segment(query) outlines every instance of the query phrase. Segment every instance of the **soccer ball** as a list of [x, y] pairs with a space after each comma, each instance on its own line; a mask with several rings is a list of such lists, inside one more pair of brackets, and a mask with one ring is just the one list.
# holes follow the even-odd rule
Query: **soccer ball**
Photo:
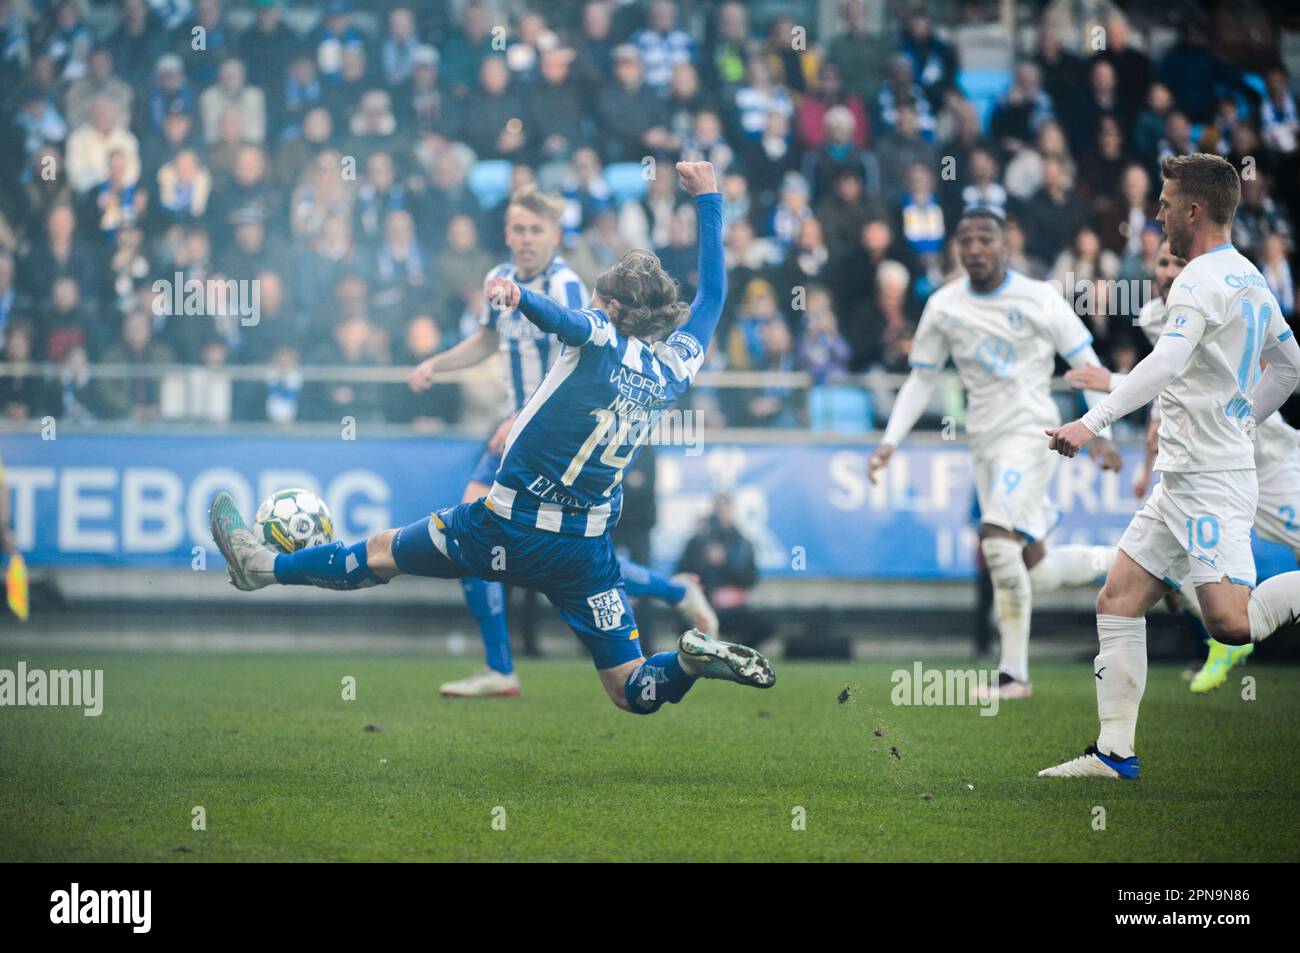
[[283, 553], [291, 553], [306, 547], [329, 543], [333, 538], [333, 521], [327, 506], [317, 495], [306, 489], [290, 488], [277, 491], [264, 500], [258, 508], [254, 519], [253, 532], [260, 541]]

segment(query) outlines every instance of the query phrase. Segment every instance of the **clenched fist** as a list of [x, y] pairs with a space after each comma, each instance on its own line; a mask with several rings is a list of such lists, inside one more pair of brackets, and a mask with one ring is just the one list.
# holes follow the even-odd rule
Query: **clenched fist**
[[519, 305], [521, 296], [519, 287], [513, 281], [503, 278], [494, 278], [487, 281], [485, 291], [488, 302], [494, 308], [502, 310], [515, 308]]
[[718, 187], [715, 169], [709, 161], [698, 161], [690, 162], [682, 161], [676, 163], [675, 167], [684, 189], [693, 196], [718, 192]]

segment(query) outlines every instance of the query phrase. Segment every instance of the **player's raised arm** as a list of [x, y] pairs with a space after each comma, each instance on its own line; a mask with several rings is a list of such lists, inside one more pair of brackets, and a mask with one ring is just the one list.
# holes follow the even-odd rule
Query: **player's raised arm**
[[[695, 197], [699, 232], [699, 276], [696, 296], [691, 305], [689, 320], [668, 338], [670, 342], [684, 335], [694, 339], [699, 348], [699, 357], [707, 350], [721, 315], [727, 292], [727, 282], [722, 229], [722, 197], [718, 189], [715, 170], [710, 162], [677, 162], [676, 168], [684, 188]], [[688, 348], [694, 349], [690, 343], [681, 342]]]

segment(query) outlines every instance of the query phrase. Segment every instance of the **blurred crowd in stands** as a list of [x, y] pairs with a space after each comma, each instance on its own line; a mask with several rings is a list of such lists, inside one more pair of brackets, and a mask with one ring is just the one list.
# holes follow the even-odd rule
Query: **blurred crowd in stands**
[[[1215, 150], [1243, 170], [1243, 198], [1233, 239], [1259, 266], [1289, 317], [1293, 312], [1300, 120], [1276, 25], [1242, 3], [1224, 5], [1019, 4], [1032, 13], [1006, 41], [1014, 51], [1010, 72], [966, 67], [958, 46], [964, 4], [889, 4], [882, 24], [869, 23], [868, 5], [854, 0], [754, 5], [735, 2], [368, 2], [0, 0], [0, 325], [6, 362], [48, 362], [57, 372], [0, 373], [0, 410], [7, 419], [145, 420], [181, 414], [219, 421], [381, 420], [432, 429], [459, 421], [466, 403], [456, 385], [415, 396], [400, 385], [303, 381], [302, 368], [409, 366], [475, 328], [485, 273], [501, 259], [505, 199], [526, 182], [565, 196], [563, 256], [588, 283], [631, 247], [652, 247], [691, 296], [697, 267], [693, 209], [671, 172], [676, 159], [710, 159], [722, 173], [730, 286], [726, 313], [707, 369], [808, 371], [814, 386], [702, 390], [696, 402], [720, 423], [742, 426], [870, 425], [867, 392], [837, 385], [848, 373], [905, 369], [911, 335], [928, 294], [959, 272], [950, 242], [961, 209], [977, 204], [1005, 211], [1011, 266], [1034, 277], [1058, 278], [1067, 294], [1096, 282], [1087, 316], [1103, 359], [1127, 368], [1145, 348], [1131, 321], [1141, 302], [1116, 302], [1107, 282], [1150, 279], [1161, 234], [1154, 217], [1162, 156]], [[220, 289], [202, 316], [175, 314], [155, 283], [177, 279]], [[94, 363], [194, 365], [188, 379], [98, 378]], [[222, 295], [237, 297], [256, 280], [258, 323], [249, 325]], [[224, 381], [220, 369], [238, 364], [266, 370], [258, 380]]]

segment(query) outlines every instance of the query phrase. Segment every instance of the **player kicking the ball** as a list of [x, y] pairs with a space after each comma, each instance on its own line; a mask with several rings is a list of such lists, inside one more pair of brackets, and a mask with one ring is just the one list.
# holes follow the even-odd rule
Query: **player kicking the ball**
[[[498, 308], [487, 302], [477, 331], [455, 346], [420, 363], [409, 376], [410, 387], [418, 393], [431, 387], [439, 373], [476, 366], [500, 351], [507, 370], [504, 417], [486, 447], [464, 490], [463, 503], [486, 497], [502, 460], [502, 451], [515, 417], [545, 376], [564, 344], [525, 317], [518, 308]], [[512, 194], [505, 215], [505, 241], [512, 259], [490, 270], [486, 280], [506, 279], [576, 310], [589, 306], [589, 295], [581, 279], [557, 253], [563, 202], [528, 185]], [[512, 663], [503, 583], [474, 577], [460, 580], [468, 605], [479, 626], [485, 652], [486, 667], [471, 676], [441, 685], [440, 693], [447, 697], [495, 697], [519, 695], [519, 679]], [[717, 619], [696, 579], [690, 575], [669, 576], [620, 558], [628, 595], [656, 597], [674, 606], [689, 624], [712, 635], [717, 635]]]
[[[1057, 461], [1040, 440], [1044, 428], [1058, 425], [1061, 417], [1049, 390], [1057, 353], [1075, 367], [1098, 363], [1087, 329], [1056, 288], [1007, 269], [1001, 215], [975, 207], [961, 216], [956, 233], [959, 260], [967, 275], [942, 287], [928, 299], [910, 351], [911, 373], [900, 390], [880, 445], [869, 459], [868, 474], [873, 483], [930, 402], [941, 370], [951, 356], [967, 394], [969, 439], [974, 461], [976, 491], [981, 511], [980, 544], [993, 583], [1001, 646], [999, 685], [993, 691], [1002, 699], [1023, 699], [1033, 695], [1028, 670], [1028, 646], [1032, 593], [1087, 584], [1103, 576], [1115, 556], [1112, 547], [1066, 545], [1046, 550], [1043, 540], [1061, 517], [1048, 495], [1048, 485]], [[1104, 469], [1119, 470], [1122, 459], [1107, 439], [1097, 443], [1092, 454]]]
[[[1273, 416], [1300, 380], [1300, 350], [1260, 272], [1230, 244], [1231, 223], [1240, 198], [1240, 181], [1234, 166], [1216, 155], [1194, 154], [1165, 158], [1159, 215], [1172, 253], [1188, 262], [1169, 293], [1162, 333], [1153, 349], [1106, 398], [1080, 420], [1047, 431], [1050, 448], [1072, 458], [1111, 422], [1159, 397], [1161, 418], [1156, 465], [1162, 478], [1119, 542], [1120, 551], [1096, 603], [1100, 650], [1094, 668], [1101, 733], [1082, 756], [1038, 773], [1040, 777], [1138, 778], [1141, 769], [1134, 747], [1137, 717], [1147, 671], [1145, 613], [1183, 579], [1193, 584], [1210, 636], [1228, 646], [1258, 642], [1300, 615], [1300, 571], [1274, 576], [1257, 587], [1250, 538], [1259, 498], [1253, 441], [1256, 421]], [[1261, 374], [1260, 356], [1269, 362]]]
[[678, 287], [651, 252], [633, 250], [599, 278], [591, 309], [571, 309], [505, 278], [488, 281], [487, 295], [494, 308], [519, 309], [527, 319], [565, 345], [555, 363], [516, 417], [505, 443], [503, 460], [486, 498], [444, 509], [404, 528], [387, 530], [352, 546], [337, 542], [284, 555], [262, 544], [251, 534], [228, 493], [219, 493], [212, 505], [211, 527], [237, 589], [251, 590], [278, 583], [350, 590], [384, 583], [401, 574], [453, 578], [478, 577], [541, 590], [592, 654], [601, 682], [616, 707], [644, 715], [682, 699], [697, 678], [723, 679], [765, 689], [776, 682], [771, 664], [752, 648], [720, 642], [692, 628], [679, 637], [677, 649], [644, 659], [609, 532], [620, 516], [623, 474], [655, 420], [690, 388], [715, 330], [727, 292], [722, 233], [722, 204], [713, 167], [707, 162], [677, 163], [681, 184], [694, 196], [700, 223], [699, 292], [689, 308], [677, 300]]
[[[1259, 495], [1254, 521], [1255, 528], [1261, 538], [1287, 546], [1300, 562], [1300, 525], [1295, 521], [1300, 509], [1300, 432], [1289, 426], [1278, 412], [1258, 425], [1254, 445], [1254, 456]], [[1167, 310], [1165, 302], [1176, 279], [1186, 263], [1170, 252], [1167, 239], [1158, 251], [1155, 273], [1157, 295], [1144, 305], [1138, 317], [1138, 325], [1154, 346], [1164, 327]], [[1208, 654], [1204, 664], [1191, 680], [1190, 690], [1195, 693], [1208, 693], [1224, 684], [1231, 669], [1245, 661], [1254, 650], [1254, 642], [1238, 646], [1226, 645], [1210, 638]], [[1118, 386], [1126, 375], [1098, 367], [1069, 371], [1066, 377], [1072, 384], [1081, 388], [1109, 391]], [[1160, 417], [1157, 403], [1151, 406], [1151, 426], [1143, 468], [1134, 484], [1136, 495], [1145, 496], [1154, 466]], [[1201, 612], [1192, 581], [1181, 580], [1176, 593], [1171, 595], [1200, 620]]]

